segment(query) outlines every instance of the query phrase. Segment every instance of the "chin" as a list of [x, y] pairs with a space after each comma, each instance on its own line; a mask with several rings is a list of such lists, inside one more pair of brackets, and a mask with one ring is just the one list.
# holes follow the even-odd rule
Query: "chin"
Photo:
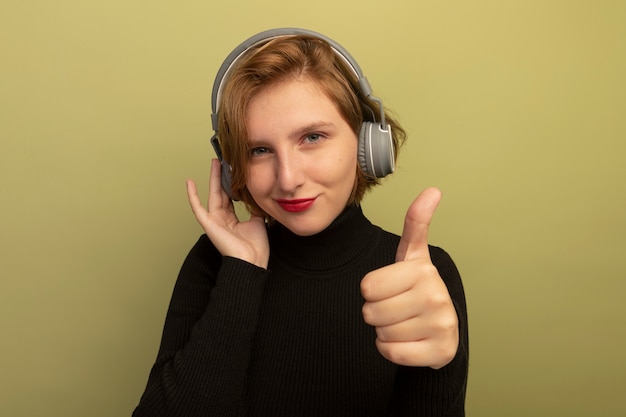
[[293, 233], [299, 236], [305, 237], [314, 235], [321, 232], [327, 228], [333, 220], [326, 222], [325, 221], [319, 222], [321, 221], [309, 222], [304, 218], [302, 219], [285, 219], [289, 221], [284, 222], [277, 219], [276, 220]]
[[297, 225], [283, 224], [286, 228], [287, 228], [293, 233], [299, 236], [305, 237], [315, 235], [325, 229], [323, 228], [315, 228]]

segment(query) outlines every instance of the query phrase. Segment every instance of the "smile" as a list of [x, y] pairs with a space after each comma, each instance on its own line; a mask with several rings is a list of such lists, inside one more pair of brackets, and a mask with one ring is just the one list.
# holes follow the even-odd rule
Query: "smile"
[[301, 212], [306, 210], [312, 206], [316, 199], [317, 198], [308, 198], [306, 199], [295, 199], [291, 200], [281, 199], [276, 200], [276, 201], [282, 209], [288, 212]]

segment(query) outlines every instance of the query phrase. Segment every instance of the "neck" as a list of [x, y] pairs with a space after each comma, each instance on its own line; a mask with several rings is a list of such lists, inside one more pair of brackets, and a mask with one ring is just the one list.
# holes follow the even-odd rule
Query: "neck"
[[367, 246], [373, 235], [372, 225], [364, 216], [360, 206], [348, 206], [326, 229], [319, 233], [311, 236], [298, 236], [277, 222], [270, 226], [268, 231], [272, 256], [281, 262], [299, 268], [315, 271], [334, 269], [346, 264], [360, 254]]

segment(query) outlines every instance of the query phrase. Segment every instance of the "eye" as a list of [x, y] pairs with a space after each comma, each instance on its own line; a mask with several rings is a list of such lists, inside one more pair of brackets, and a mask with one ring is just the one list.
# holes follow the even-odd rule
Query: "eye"
[[306, 135], [304, 138], [304, 142], [309, 143], [316, 143], [322, 140], [324, 137], [322, 134], [318, 133], [313, 133]]
[[251, 148], [249, 151], [249, 155], [252, 157], [257, 157], [262, 156], [266, 154], [270, 153], [270, 152], [269, 148], [263, 147], [254, 147], [256, 148]]

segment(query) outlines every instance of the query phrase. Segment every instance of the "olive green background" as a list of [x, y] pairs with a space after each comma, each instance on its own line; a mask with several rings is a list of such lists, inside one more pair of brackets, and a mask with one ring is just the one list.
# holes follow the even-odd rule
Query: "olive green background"
[[214, 76], [223, 58], [243, 39], [268, 27], [297, 26], [317, 30], [337, 40], [355, 56], [376, 92], [410, 132], [395, 174], [363, 201], [365, 211], [375, 223], [399, 234], [406, 208], [423, 187], [440, 186], [445, 196], [431, 226], [431, 243], [448, 249], [462, 273], [469, 303], [471, 346], [468, 416], [626, 416], [626, 308], [625, 208], [626, 3], [621, 1], [426, 1], [420, 0], [295, 2], [290, 0], [246, 1], [62, 0], [52, 1], [4, 0], [0, 6], [0, 285], [0, 415], [14, 417], [129, 416], [142, 392], [156, 352], [171, 290], [184, 256], [201, 232], [187, 205], [183, 180], [194, 177], [206, 191], [210, 157], [210, 95]]

